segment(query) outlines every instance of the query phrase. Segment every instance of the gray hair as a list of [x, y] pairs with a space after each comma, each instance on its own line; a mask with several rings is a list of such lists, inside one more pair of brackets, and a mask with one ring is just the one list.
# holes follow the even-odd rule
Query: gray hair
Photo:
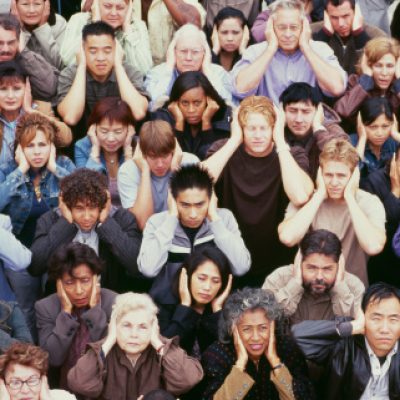
[[201, 44], [205, 51], [209, 46], [207, 41], [206, 34], [195, 25], [190, 23], [187, 23], [179, 28], [175, 33], [172, 40], [175, 44], [175, 47], [178, 40], [187, 35], [193, 34], [197, 34], [201, 43]]
[[301, 17], [305, 17], [305, 13], [304, 4], [299, 0], [275, 0], [270, 6], [269, 4], [270, 16], [272, 16], [275, 14], [280, 10], [299, 10], [301, 15]]
[[253, 311], [259, 309], [263, 310], [270, 321], [279, 319], [284, 315], [281, 307], [276, 300], [272, 291], [259, 288], [251, 288], [247, 287], [236, 291], [229, 296], [225, 303], [222, 311], [222, 315], [219, 321], [218, 333], [219, 339], [222, 343], [229, 343], [232, 339], [232, 328], [237, 324], [244, 313], [248, 311]]

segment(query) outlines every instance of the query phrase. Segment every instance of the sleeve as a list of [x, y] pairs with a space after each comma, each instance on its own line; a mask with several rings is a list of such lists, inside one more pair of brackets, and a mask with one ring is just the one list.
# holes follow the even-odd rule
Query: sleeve
[[1, 170], [0, 179], [0, 211], [4, 210], [4, 209], [11, 201], [13, 196], [18, 196], [17, 192], [19, 187], [25, 184], [25, 176], [18, 167], [15, 170], [6, 176]]
[[188, 391], [203, 379], [203, 371], [200, 362], [196, 359], [187, 355], [185, 351], [176, 344], [171, 341], [170, 343], [165, 346], [164, 354], [161, 358], [161, 363], [162, 377], [167, 391], [175, 395], [179, 395]]
[[266, 40], [265, 34], [266, 24], [267, 21], [269, 16], [269, 12], [266, 10], [262, 11], [264, 12], [259, 13], [253, 24], [252, 28], [251, 29], [251, 34], [255, 41], [256, 42], [261, 42]]
[[280, 267], [267, 276], [261, 289], [267, 289], [273, 292], [277, 301], [284, 309], [285, 315], [290, 316], [294, 314], [303, 295], [304, 291], [302, 284], [300, 284], [293, 278], [293, 274], [292, 272], [294, 267]]
[[79, 46], [82, 42], [82, 29], [89, 21], [90, 17], [90, 13], [76, 13], [70, 18], [66, 27], [63, 41], [60, 48], [60, 55], [64, 64], [67, 66], [74, 64], [76, 60], [76, 54], [79, 50]]
[[[160, 97], [164, 97], [166, 101], [169, 96], [172, 84], [173, 78], [173, 70], [170, 70], [165, 63], [163, 63], [151, 69], [148, 73], [146, 77], [145, 84], [145, 89], [149, 94], [151, 99], [152, 105], [160, 100]], [[150, 110], [152, 110], [152, 106], [151, 106]]]
[[76, 72], [76, 66], [71, 66], [64, 68], [60, 74], [58, 79], [57, 94], [57, 104], [61, 103], [62, 101], [67, 95], [73, 83]]
[[361, 301], [365, 290], [364, 284], [355, 276], [351, 274], [346, 272], [345, 275], [345, 279], [339, 282], [336, 282], [330, 291], [331, 295], [332, 306], [335, 316], [355, 317], [357, 311], [361, 305]]
[[141, 240], [141, 236], [137, 228], [136, 221], [133, 215], [128, 211], [124, 209], [119, 209], [114, 215], [113, 217], [108, 216], [102, 224], [96, 228], [100, 240], [107, 244], [111, 252], [131, 276], [134, 276], [138, 274], [137, 261]]
[[100, 172], [105, 172], [106, 170], [102, 163], [94, 160], [90, 157], [90, 154], [92, 146], [89, 138], [85, 137], [75, 143], [74, 150], [74, 154], [75, 164], [77, 168], [86, 168]]
[[[151, 278], [155, 277], [161, 270], [168, 258], [168, 250], [172, 242], [178, 222], [178, 218], [165, 212], [164, 214], [156, 214], [149, 218], [143, 232], [143, 238], [138, 259], [138, 263], [139, 271], [145, 276]], [[160, 215], [164, 215], [165, 216], [164, 220], [160, 220]]]
[[124, 50], [126, 63], [132, 66], [144, 75], [153, 67], [152, 55], [151, 54], [149, 37], [146, 25], [143, 20], [134, 19], [131, 24], [131, 30], [127, 33], [123, 33], [120, 40], [121, 46]]
[[144, 75], [138, 70], [134, 68], [128, 64], [124, 63], [124, 68], [127, 75], [129, 79], [133, 85], [139, 93], [149, 99], [149, 95], [146, 90], [144, 82]]
[[56, 170], [54, 175], [60, 180], [65, 177], [72, 173], [76, 168], [75, 164], [67, 157], [66, 156], [62, 156], [57, 159], [56, 166]]
[[136, 200], [141, 179], [140, 171], [133, 160], [126, 160], [123, 164], [118, 171], [118, 191], [120, 196], [122, 207], [127, 209], [132, 208]]
[[82, 314], [82, 318], [86, 325], [88, 329], [90, 337], [90, 342], [95, 342], [103, 338], [107, 332], [108, 324], [108, 319], [105, 310], [101, 306], [101, 304], [97, 304], [96, 306], [86, 311]]
[[68, 372], [68, 386], [71, 391], [82, 396], [92, 398], [99, 398], [104, 388], [104, 382], [103, 378], [106, 374], [105, 366], [100, 354], [100, 348], [96, 351], [91, 347], [78, 361], [74, 367]]
[[38, 54], [28, 50], [25, 48], [19, 55], [18, 60], [23, 68], [27, 71], [32, 89], [32, 97], [39, 100], [50, 101], [57, 93], [58, 70], [46, 61], [43, 57]]
[[377, 228], [382, 229], [380, 230], [385, 231], [386, 216], [384, 207], [382, 203], [378, 197], [374, 195], [368, 194], [369, 196], [361, 203], [359, 203], [361, 208], [370, 222]]
[[2, 260], [4, 267], [10, 269], [14, 271], [19, 271], [24, 269], [28, 267], [31, 261], [31, 251], [24, 246], [11, 232], [12, 228], [10, 217], [5, 215], [1, 215], [0, 224], [0, 259]]
[[211, 230], [214, 235], [214, 239], [217, 246], [227, 256], [231, 263], [232, 273], [239, 276], [243, 275], [250, 269], [251, 263], [251, 259], [250, 254], [244, 242], [236, 220], [232, 212], [226, 209], [220, 210], [219, 213], [221, 218], [218, 220], [210, 223]]
[[400, 224], [394, 235], [392, 240], [392, 244], [393, 250], [396, 256], [400, 258]]
[[348, 86], [343, 96], [337, 100], [334, 106], [335, 111], [343, 118], [354, 117], [361, 104], [369, 95], [367, 91], [373, 89], [373, 82], [370, 88], [370, 83], [361, 85], [363, 82], [372, 80], [372, 78], [365, 75], [362, 75], [359, 79], [358, 75], [352, 74], [349, 79]]
[[59, 15], [56, 15], [56, 23], [53, 28], [47, 23], [44, 24], [36, 28], [33, 33], [40, 44], [43, 50], [46, 54], [46, 59], [51, 60], [51, 64], [55, 66], [60, 71], [63, 67], [63, 62], [60, 55], [60, 49], [64, 36], [65, 31], [67, 24], [64, 18]]
[[36, 322], [40, 347], [47, 351], [49, 354], [49, 362], [51, 366], [60, 367], [64, 362], [79, 326], [78, 321], [74, 319], [71, 315], [63, 311], [60, 312], [56, 315], [47, 311], [45, 305], [39, 301], [39, 302], [35, 304], [36, 318]]
[[77, 228], [74, 224], [70, 224], [65, 218], [61, 216], [57, 218], [54, 217], [56, 211], [50, 211], [42, 215], [39, 219], [38, 218], [34, 239], [31, 248], [32, 256], [32, 260], [28, 270], [34, 276], [41, 275], [47, 271], [47, 263], [52, 253], [60, 246], [64, 243], [68, 243], [72, 241], [77, 232]]
[[279, 394], [279, 400], [295, 400], [296, 398], [293, 391], [293, 379], [291, 374], [287, 367], [283, 366], [275, 371], [271, 371], [270, 378], [274, 384]]

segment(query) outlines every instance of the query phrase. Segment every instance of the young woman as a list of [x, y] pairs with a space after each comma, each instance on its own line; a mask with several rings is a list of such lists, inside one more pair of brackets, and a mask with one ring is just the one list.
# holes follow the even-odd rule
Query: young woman
[[132, 17], [132, 0], [94, 0], [91, 8], [91, 12], [82, 12], [73, 15], [68, 22], [63, 43], [60, 51], [63, 62], [68, 66], [76, 62], [76, 54], [81, 46], [82, 38], [82, 29], [86, 24], [100, 20], [108, 24], [114, 28], [117, 39], [125, 53], [125, 62], [133, 67], [145, 75], [153, 65], [148, 34], [145, 22], [140, 19]]
[[133, 116], [130, 108], [127, 103], [120, 99], [115, 97], [106, 97], [99, 101], [95, 106], [89, 118], [89, 130], [87, 136], [77, 141], [75, 145], [75, 163], [78, 168], [83, 167], [106, 173], [108, 177], [109, 189], [111, 196], [112, 204], [116, 206], [121, 206], [117, 185], [117, 175], [119, 167], [123, 162], [132, 158], [132, 139], [135, 132], [133, 125]]
[[23, 343], [14, 343], [0, 358], [0, 400], [18, 400], [22, 399], [37, 400], [76, 400], [75, 396], [63, 390], [50, 390], [47, 379], [48, 363], [48, 353], [37, 347], [31, 344]]
[[55, 119], [52, 115], [50, 108], [46, 108], [45, 103], [39, 102], [32, 103], [31, 91], [29, 82], [26, 78], [26, 73], [16, 61], [9, 61], [0, 63], [0, 168], [3, 168], [13, 162], [14, 158], [15, 130], [19, 119], [22, 115], [34, 112], [39, 112], [57, 126], [55, 141], [58, 147], [64, 147], [69, 145], [72, 140], [72, 135], [71, 131], [66, 124]]
[[159, 319], [161, 334], [167, 337], [179, 336], [181, 347], [189, 354], [198, 358], [205, 349], [217, 339], [217, 329], [222, 307], [231, 290], [232, 280], [229, 261], [221, 250], [217, 248], [207, 248], [194, 252], [176, 275], [175, 289], [179, 304], [169, 305], [160, 304]]
[[305, 360], [298, 349], [293, 339], [285, 332], [281, 323], [282, 311], [271, 291], [262, 289], [244, 288], [233, 293], [226, 301], [222, 311], [222, 316], [219, 327], [219, 340], [213, 344], [203, 353], [202, 362], [205, 375], [202, 399], [207, 400], [215, 399], [228, 400], [235, 398], [240, 390], [240, 398], [253, 400], [304, 399], [310, 400], [314, 398], [312, 385], [307, 375], [307, 369]]
[[207, 152], [212, 143], [217, 140], [229, 137], [230, 133], [230, 123], [231, 109], [218, 94], [207, 78], [202, 72], [196, 71], [189, 71], [179, 75], [172, 87], [169, 101], [152, 115], [152, 120], [161, 119], [167, 121], [175, 128], [175, 135], [183, 151], [193, 153], [202, 160], [206, 157]]
[[351, 142], [356, 147], [360, 157], [360, 167], [363, 178], [376, 169], [384, 168], [388, 160], [390, 160], [397, 149], [399, 145], [400, 137], [392, 108], [387, 98], [383, 97], [373, 97], [365, 100], [361, 105], [358, 119], [357, 130], [357, 134], [350, 135]]
[[68, 385], [72, 391], [87, 398], [106, 399], [114, 399], [117, 392], [119, 400], [129, 400], [136, 399], [155, 389], [163, 388], [176, 396], [184, 393], [200, 381], [203, 375], [200, 363], [186, 354], [177, 344], [177, 340], [164, 338], [160, 336], [157, 318], [157, 308], [148, 295], [130, 292], [117, 296], [112, 313], [107, 336], [105, 340], [89, 344], [86, 354], [82, 356], [68, 374]]
[[386, 97], [389, 101], [394, 112], [397, 113], [400, 106], [400, 100], [399, 96], [400, 88], [400, 54], [399, 43], [394, 39], [386, 37], [378, 37], [369, 41], [365, 47], [358, 70], [358, 74], [354, 74], [350, 75], [347, 89], [344, 95], [335, 103], [334, 108], [343, 119], [348, 128], [348, 132], [355, 131], [356, 117], [361, 105], [366, 98], [375, 96]]
[[60, 54], [60, 48], [64, 37], [64, 33], [67, 25], [66, 20], [62, 16], [55, 13], [50, 3], [50, 0], [12, 0], [11, 5], [11, 12], [18, 18], [21, 23], [24, 40], [26, 41], [26, 47], [30, 50], [41, 55], [51, 64], [59, 70], [63, 69], [63, 63]]
[[249, 31], [244, 14], [240, 10], [230, 7], [225, 7], [219, 11], [214, 20], [214, 25], [211, 39], [212, 43], [212, 62], [221, 65], [225, 70], [230, 71], [235, 63], [241, 58], [241, 55], [246, 48], [249, 41]]
[[[59, 180], [74, 170], [75, 166], [67, 157], [56, 158], [56, 149], [54, 143], [57, 128], [49, 119], [38, 113], [32, 113], [21, 116], [16, 129], [16, 143], [15, 160], [6, 165], [0, 166], [0, 211], [10, 216], [15, 236], [27, 247], [31, 246], [35, 234], [37, 219], [49, 210], [58, 206]], [[8, 269], [6, 274], [17, 299], [27, 319], [28, 325], [35, 338], [34, 305], [40, 295], [41, 289], [40, 279], [32, 277], [25, 271], [16, 272]]]

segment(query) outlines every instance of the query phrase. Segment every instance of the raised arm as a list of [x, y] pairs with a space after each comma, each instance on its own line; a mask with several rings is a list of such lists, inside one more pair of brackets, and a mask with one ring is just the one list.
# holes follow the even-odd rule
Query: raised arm
[[284, 137], [285, 115], [282, 109], [276, 108], [277, 120], [276, 120], [273, 132], [273, 136], [276, 147], [276, 151], [278, 155], [279, 159], [282, 180], [285, 192], [291, 202], [298, 207], [304, 205], [309, 200], [314, 188], [314, 184], [309, 176], [297, 163], [290, 152], [290, 148], [286, 142]]
[[326, 93], [334, 97], [342, 95], [346, 89], [347, 79], [344, 78], [345, 74], [339, 63], [332, 65], [320, 57], [320, 55], [310, 46], [311, 33], [308, 18], [303, 18], [303, 24], [302, 31], [299, 42], [300, 48], [315, 74], [319, 87]]
[[86, 92], [86, 59], [83, 47], [81, 47], [77, 57], [77, 67], [75, 77], [73, 78], [72, 85], [70, 85], [71, 80], [70, 71], [68, 67], [62, 72], [59, 78], [59, 95], [63, 95], [67, 89], [67, 92], [65, 96], [58, 105], [57, 109], [60, 115], [68, 125], [76, 125], [82, 117], [85, 108]]
[[[355, 196], [359, 186], [360, 171], [356, 167], [344, 191], [344, 198], [348, 207], [353, 227], [360, 245], [365, 252], [369, 255], [376, 255], [382, 251], [386, 241], [386, 236], [384, 224], [385, 222], [385, 214], [383, 206], [378, 199], [374, 211], [374, 215], [366, 215], [356, 200]], [[378, 226], [372, 222], [379, 220], [382, 226]]]
[[317, 179], [317, 189], [307, 203], [293, 215], [285, 217], [284, 221], [278, 226], [278, 230], [280, 241], [290, 248], [300, 242], [309, 229], [317, 213], [320, 206], [327, 196], [324, 182], [320, 171], [319, 169]]
[[181, 26], [187, 23], [191, 23], [196, 25], [200, 28], [202, 27], [201, 16], [198, 10], [194, 6], [187, 3], [183, 0], [163, 0], [164, 3], [176, 24], [179, 26]]

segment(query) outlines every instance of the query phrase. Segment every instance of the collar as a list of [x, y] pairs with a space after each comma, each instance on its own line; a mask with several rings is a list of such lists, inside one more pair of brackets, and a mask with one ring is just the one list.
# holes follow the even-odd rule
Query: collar
[[[365, 343], [369, 358], [378, 358], [376, 354], [375, 354], [370, 346], [366, 337], [364, 337]], [[395, 345], [389, 353], [387, 354], [386, 359], [387, 360], [391, 360], [392, 357], [397, 353], [398, 349], [398, 341], [396, 341]]]
[[278, 50], [276, 54], [281, 58], [288, 58], [296, 60], [300, 59], [303, 55], [299, 47], [294, 53], [288, 55], [280, 48], [278, 48]]

